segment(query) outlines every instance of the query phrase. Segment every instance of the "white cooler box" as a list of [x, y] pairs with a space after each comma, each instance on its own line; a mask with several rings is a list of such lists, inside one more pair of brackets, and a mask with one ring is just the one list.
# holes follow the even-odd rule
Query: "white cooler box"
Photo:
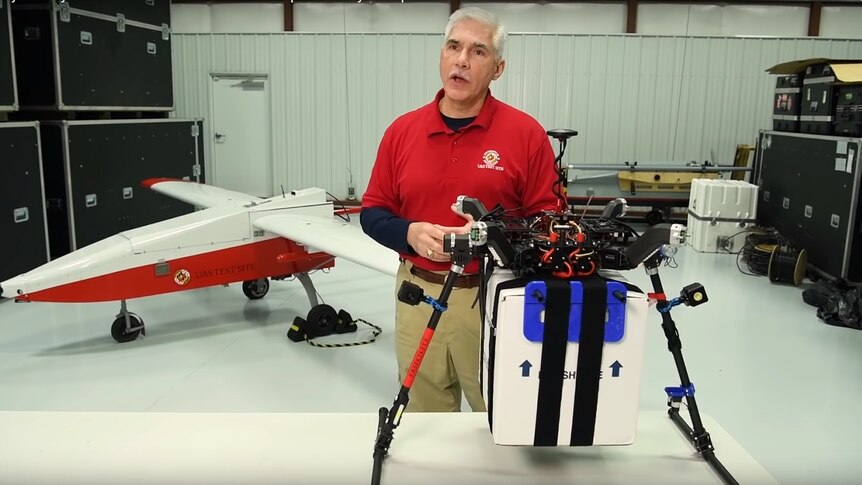
[[737, 252], [742, 248], [746, 231], [756, 224], [758, 186], [743, 181], [714, 179], [693, 179], [687, 214], [687, 242], [698, 252]]
[[[482, 332], [482, 366], [480, 378], [494, 442], [502, 445], [555, 446], [625, 445], [634, 443], [636, 431], [648, 308], [647, 296], [632, 287], [627, 288], [617, 273], [606, 275], [618, 281], [607, 281], [607, 305], [600, 305], [602, 287], [586, 289], [581, 282], [558, 281], [546, 283], [540, 279], [515, 280], [510, 271], [496, 270], [489, 281], [485, 320]], [[568, 325], [561, 329], [542, 322], [547, 313], [559, 315], [567, 309], [560, 292], [569, 289]], [[550, 372], [540, 392], [540, 375], [546, 363]]]

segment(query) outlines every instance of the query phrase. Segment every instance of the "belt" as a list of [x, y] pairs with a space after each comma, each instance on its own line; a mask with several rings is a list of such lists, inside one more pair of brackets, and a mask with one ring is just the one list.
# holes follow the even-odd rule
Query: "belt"
[[[414, 265], [410, 269], [410, 273], [419, 278], [427, 282], [440, 285], [443, 285], [447, 276], [446, 274], [441, 274], [422, 269]], [[478, 274], [471, 274], [467, 275], [462, 275], [458, 276], [454, 284], [454, 287], [461, 288], [473, 288], [479, 286], [480, 279]]]

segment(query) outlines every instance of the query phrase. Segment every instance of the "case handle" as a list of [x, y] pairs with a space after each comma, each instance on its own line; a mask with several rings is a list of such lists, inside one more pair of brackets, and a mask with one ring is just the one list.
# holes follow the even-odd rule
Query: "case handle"
[[27, 207], [22, 207], [14, 209], [14, 221], [16, 224], [25, 222], [29, 220], [29, 211]]

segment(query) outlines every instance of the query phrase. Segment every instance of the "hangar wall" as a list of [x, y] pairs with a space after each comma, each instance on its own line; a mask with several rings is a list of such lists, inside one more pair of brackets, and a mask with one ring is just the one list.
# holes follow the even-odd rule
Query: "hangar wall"
[[[763, 71], [778, 62], [811, 57], [862, 58], [862, 41], [849, 39], [705, 37], [631, 35], [510, 34], [505, 74], [490, 87], [495, 96], [534, 115], [546, 128], [574, 128], [581, 133], [566, 149], [567, 163], [670, 162], [714, 160], [724, 163], [731, 161], [736, 144], [754, 142], [758, 129], [770, 128], [774, 78]], [[382, 132], [396, 116], [429, 101], [439, 87], [438, 60], [441, 34], [280, 33], [276, 34], [177, 34], [173, 37], [176, 116], [210, 119], [209, 80], [211, 72], [267, 73], [271, 82], [273, 178], [275, 188], [282, 184], [287, 188], [321, 186], [340, 198], [346, 196], [350, 169], [358, 196], [364, 191]], [[207, 162], [213, 145], [212, 127], [207, 125]]]

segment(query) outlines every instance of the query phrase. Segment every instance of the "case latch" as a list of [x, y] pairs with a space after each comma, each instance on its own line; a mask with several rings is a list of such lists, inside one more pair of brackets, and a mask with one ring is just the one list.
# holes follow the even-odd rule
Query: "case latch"
[[71, 10], [69, 3], [65, 1], [59, 4], [59, 8], [60, 20], [64, 22], [71, 22], [71, 14], [70, 10]]

